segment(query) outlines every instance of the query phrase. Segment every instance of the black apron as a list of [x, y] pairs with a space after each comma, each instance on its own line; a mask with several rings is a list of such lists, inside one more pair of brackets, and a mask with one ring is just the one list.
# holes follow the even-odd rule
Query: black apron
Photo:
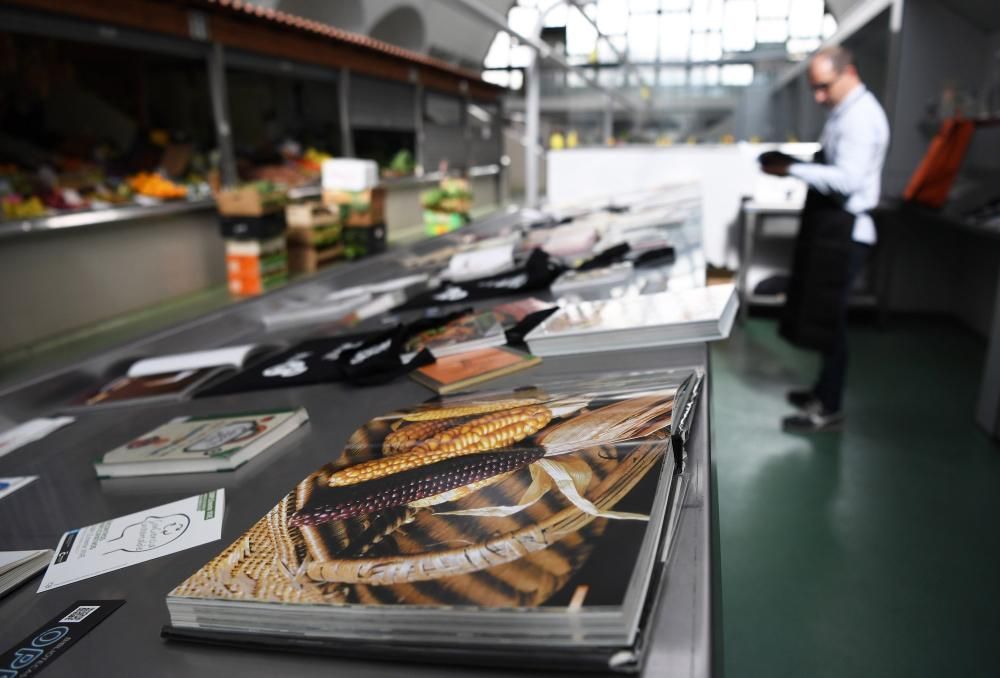
[[[855, 215], [844, 209], [841, 202], [810, 188], [801, 216], [801, 224], [794, 251], [792, 271], [785, 305], [779, 328], [780, 335], [795, 346], [827, 352], [832, 347], [842, 330], [846, 315], [842, 307], [850, 281], [848, 277]], [[822, 151], [816, 157], [822, 163]]]

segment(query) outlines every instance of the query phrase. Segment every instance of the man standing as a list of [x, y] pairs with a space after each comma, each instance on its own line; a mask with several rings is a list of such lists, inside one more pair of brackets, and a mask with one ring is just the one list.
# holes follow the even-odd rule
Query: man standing
[[810, 61], [808, 75], [815, 101], [831, 110], [820, 138], [821, 150], [814, 163], [794, 163], [786, 156], [767, 154], [762, 158], [762, 169], [769, 174], [798, 177], [808, 184], [809, 190], [802, 214], [785, 310], [780, 327], [781, 334], [793, 344], [821, 352], [822, 362], [819, 375], [812, 389], [788, 392], [788, 401], [801, 411], [782, 420], [784, 430], [792, 432], [839, 430], [843, 424], [842, 399], [847, 369], [847, 305], [853, 280], [857, 276], [876, 241], [875, 225], [869, 212], [878, 204], [882, 172], [889, 141], [889, 125], [882, 107], [860, 79], [850, 52], [840, 46], [818, 51]]

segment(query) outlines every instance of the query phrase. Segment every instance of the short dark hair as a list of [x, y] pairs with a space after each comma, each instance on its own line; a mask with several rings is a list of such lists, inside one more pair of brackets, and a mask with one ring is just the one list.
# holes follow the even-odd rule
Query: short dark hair
[[813, 58], [825, 58], [829, 60], [835, 72], [839, 74], [843, 73], [848, 67], [854, 64], [854, 57], [852, 52], [847, 48], [840, 46], [832, 46], [820, 50], [816, 52]]

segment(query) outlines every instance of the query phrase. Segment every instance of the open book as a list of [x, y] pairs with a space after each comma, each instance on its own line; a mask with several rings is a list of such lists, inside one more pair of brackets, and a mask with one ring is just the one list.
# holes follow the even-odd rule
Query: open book
[[378, 417], [356, 430], [337, 459], [306, 477], [234, 543], [177, 586], [167, 597], [171, 623], [163, 632], [171, 638], [324, 651], [341, 655], [498, 665], [638, 670], [658, 581], [662, 578], [670, 501], [678, 460], [672, 448], [674, 411], [683, 412], [699, 376], [689, 371], [661, 371], [541, 383], [514, 391], [454, 396]]

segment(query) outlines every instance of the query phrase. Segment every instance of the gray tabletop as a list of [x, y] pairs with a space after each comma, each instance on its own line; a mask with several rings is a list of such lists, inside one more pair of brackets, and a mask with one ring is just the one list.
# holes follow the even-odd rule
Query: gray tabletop
[[[41, 478], [0, 502], [0, 551], [54, 547], [63, 532], [221, 487], [226, 488], [227, 501], [222, 540], [36, 595], [37, 577], [0, 600], [0, 650], [6, 649], [74, 602], [83, 599], [125, 599], [126, 604], [50, 666], [46, 675], [159, 676], [194, 675], [270, 676], [275, 675], [428, 676], [469, 675], [470, 668], [406, 665], [196, 645], [161, 640], [160, 628], [169, 621], [164, 598], [169, 591], [247, 529], [308, 473], [338, 456], [351, 432], [374, 416], [426, 400], [432, 392], [404, 377], [384, 386], [365, 388], [328, 384], [160, 404], [97, 410], [80, 415], [75, 423], [0, 459], [0, 476], [37, 475]], [[704, 390], [689, 444], [688, 485], [649, 642], [644, 676], [701, 676], [711, 675], [710, 509], [709, 382]], [[103, 453], [175, 416], [202, 415], [305, 405], [311, 421], [274, 449], [230, 473], [97, 480], [91, 462]], [[534, 378], [602, 371], [682, 367], [707, 368], [707, 348], [701, 344], [683, 347], [547, 358], [540, 366], [490, 383], [490, 389], [529, 385]], [[173, 336], [181, 343], [197, 344], [197, 333], [209, 326], [191, 322]], [[351, 276], [354, 283], [384, 268], [361, 264], [336, 273]], [[27, 384], [25, 392], [54, 392], [43, 377]], [[83, 370], [69, 366], [54, 377], [64, 379]], [[246, 313], [238, 307], [216, 315], [224, 325], [228, 314]], [[481, 675], [513, 675], [517, 673], [480, 669]], [[7, 400], [18, 400], [17, 388], [3, 394]], [[107, 355], [93, 364], [111, 361]]]

